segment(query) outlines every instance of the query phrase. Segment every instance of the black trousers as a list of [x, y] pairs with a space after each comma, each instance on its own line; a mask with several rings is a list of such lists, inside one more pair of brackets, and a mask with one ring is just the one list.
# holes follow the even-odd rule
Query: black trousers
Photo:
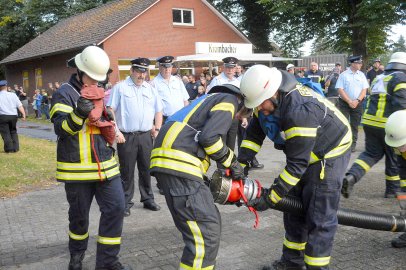
[[99, 225], [97, 246], [96, 263], [96, 267], [108, 267], [115, 264], [118, 260], [118, 255], [120, 248], [125, 206], [124, 201], [124, 196], [121, 178], [118, 176], [108, 181], [87, 183], [65, 183], [65, 188], [67, 199], [69, 203], [69, 249], [71, 254], [76, 254], [85, 252], [87, 248], [89, 235], [88, 231], [89, 223], [89, 213], [93, 197], [95, 197], [101, 213]]
[[286, 233], [284, 242], [282, 260], [288, 261], [298, 265], [302, 265], [306, 264], [307, 269], [329, 269], [330, 256], [333, 245], [334, 238], [338, 225], [337, 212], [339, 207], [340, 195], [342, 180], [350, 158], [350, 151], [342, 156], [331, 160], [326, 160], [325, 167], [325, 175], [324, 179], [320, 179], [320, 174], [322, 167], [321, 161], [310, 165], [299, 182], [289, 193], [289, 195], [300, 197], [303, 204], [303, 208], [305, 212], [304, 216], [300, 216], [288, 213], [284, 213], [284, 224]]
[[144, 202], [150, 200], [154, 200], [154, 197], [151, 186], [151, 177], [149, 172], [151, 152], [153, 147], [153, 142], [150, 131], [145, 132], [139, 132], [127, 133], [123, 132], [126, 142], [122, 144], [117, 144], [117, 150], [119, 159], [121, 176], [123, 183], [125, 196], [126, 208], [130, 209], [134, 204], [132, 200], [134, 196], [134, 181], [135, 165], [137, 165], [138, 171], [138, 185], [141, 197], [139, 201]]
[[6, 153], [19, 151], [19, 140], [18, 138], [16, 125], [17, 123], [17, 115], [0, 115], [0, 130], [1, 136], [4, 142], [4, 150]]
[[180, 269], [205, 269], [215, 265], [216, 257], [219, 249], [221, 230], [221, 216], [215, 204], [209, 188], [201, 181], [197, 181], [162, 173], [155, 173], [158, 182], [163, 190], [167, 204], [177, 229], [181, 232], [185, 245], [181, 259], [180, 265]]
[[380, 160], [385, 156], [385, 170], [386, 188], [390, 190], [395, 190], [399, 189], [400, 184], [398, 183], [400, 182], [397, 158], [392, 147], [389, 147], [385, 142], [385, 130], [382, 128], [377, 128], [364, 125], [365, 139], [365, 151], [361, 153], [349, 170], [348, 173], [354, 176], [357, 182], [364, 176], [366, 172]]
[[363, 108], [362, 103], [359, 103], [357, 107], [354, 109], [350, 108], [349, 105], [340, 98], [338, 102], [338, 107], [342, 114], [349, 120], [352, 132], [352, 136], [353, 140], [352, 148], [354, 148], [356, 145], [357, 140], [358, 136], [358, 127], [360, 124], [363, 111]]

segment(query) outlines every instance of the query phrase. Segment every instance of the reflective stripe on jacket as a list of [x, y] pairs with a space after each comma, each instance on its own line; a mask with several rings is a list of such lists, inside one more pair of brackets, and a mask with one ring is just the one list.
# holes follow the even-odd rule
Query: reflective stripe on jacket
[[57, 170], [56, 177], [57, 181], [66, 182], [92, 182], [108, 180], [120, 174], [117, 162], [113, 155], [114, 150], [108, 146], [104, 138], [100, 133], [100, 129], [94, 126], [89, 126], [80, 118], [73, 113], [76, 103], [80, 96], [80, 84], [74, 75], [73, 75], [68, 83], [63, 84], [54, 94], [52, 99], [51, 116], [55, 132], [58, 137], [57, 148]]
[[202, 180], [210, 164], [210, 158], [217, 161], [220, 160], [225, 167], [229, 167], [234, 154], [226, 145], [224, 139], [231, 125], [232, 120], [235, 115], [238, 102], [234, 95], [221, 93], [216, 93], [202, 96], [170, 117], [160, 131], [155, 142], [151, 157], [151, 176], [156, 172], [164, 173], [190, 179]]

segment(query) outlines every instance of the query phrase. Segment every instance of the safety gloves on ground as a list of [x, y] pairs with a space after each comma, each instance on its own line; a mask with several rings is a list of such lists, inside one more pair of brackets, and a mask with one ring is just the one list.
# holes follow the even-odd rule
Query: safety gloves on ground
[[243, 179], [244, 177], [244, 169], [237, 160], [235, 156], [234, 156], [229, 168], [231, 172], [231, 175], [232, 179], [237, 180]]
[[74, 111], [75, 115], [83, 119], [89, 118], [88, 117], [90, 113], [94, 108], [94, 105], [92, 101], [88, 99], [81, 97], [80, 97], [77, 102], [77, 106]]

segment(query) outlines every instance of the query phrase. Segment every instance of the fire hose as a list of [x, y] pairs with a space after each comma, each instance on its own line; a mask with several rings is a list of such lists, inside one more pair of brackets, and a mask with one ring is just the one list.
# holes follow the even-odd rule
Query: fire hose
[[[406, 232], [406, 194], [397, 196], [402, 210], [400, 216], [388, 214], [377, 213], [341, 208], [337, 211], [338, 223], [342, 225], [366, 229], [396, 232]], [[246, 178], [243, 180], [232, 180], [227, 173], [221, 170], [216, 170], [210, 181], [209, 186], [215, 202], [221, 204], [228, 204], [247, 205], [247, 202], [260, 196], [262, 191], [262, 188], [258, 180], [253, 180]], [[303, 205], [299, 197], [286, 196], [275, 205], [271, 207], [272, 209], [299, 215], [304, 215]], [[248, 209], [256, 215], [256, 221], [254, 228], [258, 227], [258, 217], [254, 208], [248, 205]]]

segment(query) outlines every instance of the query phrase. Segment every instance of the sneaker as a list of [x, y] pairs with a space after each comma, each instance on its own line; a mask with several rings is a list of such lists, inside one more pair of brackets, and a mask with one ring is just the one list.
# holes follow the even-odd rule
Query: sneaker
[[84, 256], [84, 251], [83, 253], [75, 254], [71, 255], [70, 261], [69, 264], [68, 270], [82, 270], [82, 263]]
[[263, 267], [262, 270], [306, 270], [306, 266], [304, 265], [300, 265], [287, 261], [279, 260], [272, 262], [272, 265], [266, 266]]
[[342, 187], [341, 192], [344, 198], [349, 198], [349, 197], [353, 190], [353, 188], [355, 184], [355, 177], [351, 174], [347, 174], [343, 180], [343, 184]]
[[131, 266], [127, 265], [123, 265], [119, 262], [118, 262], [113, 265], [108, 267], [96, 267], [95, 270], [133, 270]]

